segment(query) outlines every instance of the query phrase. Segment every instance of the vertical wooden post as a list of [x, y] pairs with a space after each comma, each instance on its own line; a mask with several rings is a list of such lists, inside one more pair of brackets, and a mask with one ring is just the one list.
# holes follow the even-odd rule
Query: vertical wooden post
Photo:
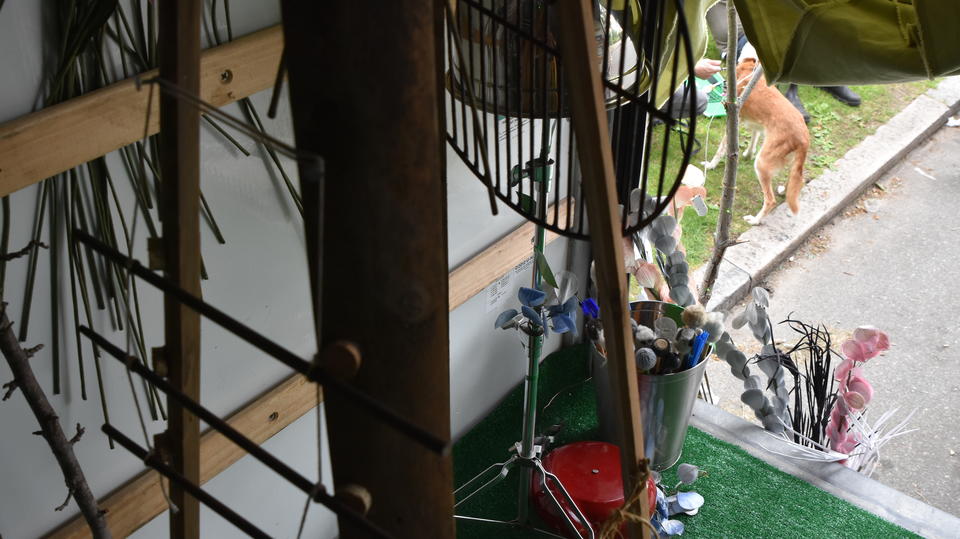
[[[442, 438], [450, 437], [445, 189], [441, 157], [444, 143], [438, 77], [437, 27], [441, 20], [438, 2], [399, 0], [388, 2], [309, 2], [286, 0], [282, 5], [291, 104], [298, 149], [324, 156], [322, 300], [322, 346], [337, 340], [349, 340], [359, 347], [363, 361], [352, 384]], [[398, 537], [454, 538], [451, 459], [428, 450], [331, 392], [325, 402], [334, 479], [338, 489], [352, 483], [368, 490], [373, 500], [367, 517]], [[362, 531], [340, 519], [341, 538], [363, 537]], [[305, 215], [321, 209], [304, 207]]]
[[[165, 275], [188, 292], [200, 297], [199, 178], [199, 114], [195, 106], [169, 95], [160, 95], [161, 218], [163, 225]], [[191, 94], [199, 95], [199, 73], [201, 2], [194, 0], [165, 0], [160, 3], [159, 30], [159, 48], [160, 78]], [[168, 377], [175, 387], [192, 398], [199, 400], [200, 364], [200, 315], [169, 298], [164, 298], [165, 356], [168, 363]], [[162, 441], [173, 468], [194, 483], [199, 484], [199, 420], [168, 398], [169, 424]], [[180, 511], [170, 513], [170, 537], [191, 539], [199, 537], [199, 506], [197, 500], [176, 486], [170, 486], [171, 499]]]
[[[628, 293], [623, 265], [622, 238], [612, 154], [603, 102], [603, 94], [597, 62], [592, 5], [589, 0], [566, 0], [559, 2], [561, 34], [559, 40], [570, 96], [572, 118], [582, 174], [582, 182], [596, 267], [598, 298], [602, 316], [611, 384], [619, 426], [624, 489], [627, 499], [633, 491], [638, 465], [644, 457], [643, 434], [639, 404], [638, 383], [628, 308]], [[631, 536], [647, 537], [647, 528], [632, 523]], [[645, 494], [638, 508], [643, 518], [650, 518]]]

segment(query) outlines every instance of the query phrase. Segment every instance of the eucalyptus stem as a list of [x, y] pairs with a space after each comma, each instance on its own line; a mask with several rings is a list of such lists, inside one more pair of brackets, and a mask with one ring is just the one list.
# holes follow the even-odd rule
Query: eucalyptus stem
[[68, 182], [66, 189], [64, 212], [67, 241], [66, 245], [71, 289], [72, 310], [75, 334], [75, 340], [82, 400], [87, 400], [87, 396], [83, 349], [81, 335], [79, 331], [80, 323], [77, 289], [77, 276], [76, 265], [77, 261], [74, 255], [74, 249], [75, 243], [73, 235], [74, 224], [73, 215], [74, 194], [77, 188], [77, 178], [76, 169], [71, 169], [68, 174]]
[[[87, 262], [90, 269], [91, 281], [93, 285], [95, 298], [98, 310], [104, 310], [106, 307], [104, 299], [104, 293], [101, 287], [101, 283], [98, 277], [99, 272], [96, 259], [91, 248], [85, 245], [73, 247], [78, 250], [82, 248], [86, 256]], [[82, 194], [78, 186], [76, 191], [74, 192], [75, 204], [74, 208], [76, 213], [77, 223], [81, 230], [91, 234], [94, 232], [88, 223], [86, 216], [85, 206]], [[86, 280], [81, 278], [81, 287], [84, 292], [84, 301], [87, 302], [88, 295], [85, 291]], [[78, 264], [82, 264], [82, 258], [78, 254]]]
[[60, 314], [59, 291], [59, 248], [60, 206], [59, 185], [62, 175], [50, 179], [50, 225], [49, 234], [50, 268], [49, 276], [50, 280], [51, 336], [51, 350], [53, 373], [53, 395], [61, 394], [60, 350]]
[[[2, 297], [5, 286], [6, 261], [5, 256], [8, 252], [9, 246], [10, 224], [10, 215], [11, 211], [9, 195], [2, 197], [2, 210], [3, 214], [2, 221], [2, 230], [0, 230], [0, 297]], [[2, 0], [0, 0], [0, 7], [2, 7]]]
[[[33, 250], [30, 254], [28, 265], [27, 281], [23, 298], [23, 304], [21, 318], [21, 324], [18, 338], [21, 342], [27, 340], [29, 318], [31, 310], [38, 258], [39, 256], [38, 250]], [[33, 243], [39, 243], [43, 227], [50, 179], [43, 181], [40, 188], [37, 217], [34, 224], [34, 229], [32, 239]]]

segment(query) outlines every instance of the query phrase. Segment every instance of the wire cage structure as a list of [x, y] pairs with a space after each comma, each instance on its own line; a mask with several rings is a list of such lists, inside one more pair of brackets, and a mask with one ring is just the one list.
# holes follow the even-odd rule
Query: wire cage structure
[[[590, 237], [586, 220], [575, 217], [583, 214], [584, 202], [579, 194], [580, 171], [570, 116], [566, 73], [558, 45], [558, 11], [555, 0], [448, 0], [444, 80], [448, 93], [446, 105], [447, 141], [475, 176], [486, 186], [494, 214], [497, 199], [535, 223], [559, 234], [582, 239]], [[605, 104], [607, 108], [624, 235], [637, 233], [668, 207], [693, 153], [696, 107], [691, 38], [681, 0], [594, 0], [596, 60], [603, 78]]]

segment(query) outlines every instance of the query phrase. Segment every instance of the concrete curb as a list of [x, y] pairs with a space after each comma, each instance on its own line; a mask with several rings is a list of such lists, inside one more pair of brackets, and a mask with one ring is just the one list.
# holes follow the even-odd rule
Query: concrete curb
[[901, 527], [925, 537], [938, 538], [956, 537], [960, 526], [960, 518], [956, 517], [904, 494], [837, 463], [819, 463], [790, 459], [770, 452], [767, 448], [776, 448], [778, 444], [788, 444], [773, 437], [760, 427], [698, 399], [695, 405], [690, 425], [719, 439], [740, 447], [753, 456], [781, 470]]
[[[743, 298], [753, 284], [757, 284], [772, 270], [796, 251], [812, 233], [830, 221], [907, 154], [923, 142], [946, 122], [960, 107], [960, 77], [950, 77], [918, 97], [887, 123], [836, 162], [833, 168], [807, 184], [800, 197], [800, 213], [794, 217], [785, 206], [781, 205], [765, 218], [763, 223], [749, 230], [739, 237], [744, 243], [729, 248], [720, 269], [708, 310], [728, 310]], [[703, 267], [695, 273], [696, 282], [703, 282]]]

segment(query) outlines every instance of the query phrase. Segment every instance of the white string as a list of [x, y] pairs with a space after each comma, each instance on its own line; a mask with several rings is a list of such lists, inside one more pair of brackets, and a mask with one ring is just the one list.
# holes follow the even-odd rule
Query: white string
[[[321, 401], [321, 389], [320, 384], [315, 383], [316, 395], [316, 406], [315, 410], [316, 416], [316, 438], [317, 456], [318, 476], [315, 490], [323, 490], [323, 475], [322, 464], [323, 460], [322, 443], [323, 422], [322, 411], [320, 407]], [[304, 530], [306, 520], [311, 506], [312, 494], [308, 494], [301, 517], [297, 537], [299, 539], [301, 538]]]

